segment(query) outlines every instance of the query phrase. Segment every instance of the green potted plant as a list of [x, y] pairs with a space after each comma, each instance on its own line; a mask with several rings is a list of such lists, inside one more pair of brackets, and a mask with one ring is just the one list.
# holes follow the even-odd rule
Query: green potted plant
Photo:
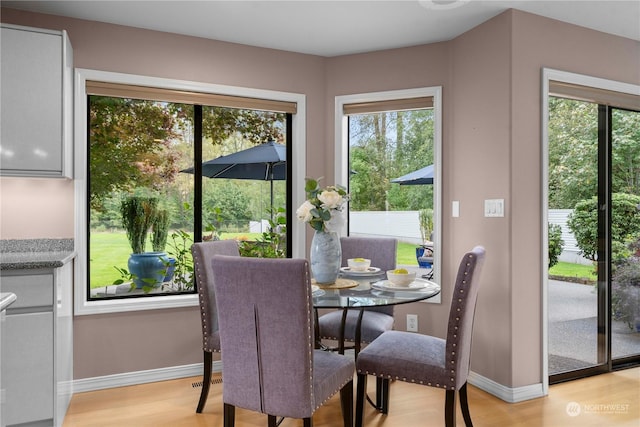
[[427, 208], [419, 211], [419, 222], [421, 237], [423, 243], [420, 246], [416, 248], [416, 258], [420, 268], [431, 268], [433, 264], [433, 243], [431, 240], [431, 236], [434, 227], [433, 216], [434, 214], [433, 209]]
[[128, 263], [129, 272], [133, 278], [136, 288], [141, 288], [146, 291], [161, 284], [164, 278], [166, 271], [165, 263], [167, 256], [163, 250], [167, 237], [160, 232], [160, 226], [154, 239], [154, 252], [145, 252], [148, 233], [156, 221], [158, 213], [158, 198], [154, 196], [138, 195], [129, 195], [122, 200], [120, 208], [123, 226], [132, 250]]
[[[155, 252], [165, 252], [166, 247], [169, 234], [169, 228], [171, 220], [169, 210], [162, 207], [157, 208], [157, 209], [151, 225], [151, 240], [152, 250]], [[166, 260], [164, 257], [166, 272], [162, 282], [171, 282], [175, 270], [176, 258], [167, 255]]]

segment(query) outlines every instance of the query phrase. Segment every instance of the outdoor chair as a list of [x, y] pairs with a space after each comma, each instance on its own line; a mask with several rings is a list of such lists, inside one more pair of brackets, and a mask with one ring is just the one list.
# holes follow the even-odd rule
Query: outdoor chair
[[[347, 266], [347, 259], [359, 257], [371, 259], [371, 266], [380, 268], [382, 273], [396, 268], [397, 243], [396, 238], [372, 238], [348, 236], [350, 237], [341, 237], [342, 259], [342, 265]], [[355, 339], [357, 332], [356, 328], [360, 309], [348, 309], [344, 333], [344, 341], [355, 342], [355, 349], [356, 357], [360, 350], [359, 343], [370, 343], [377, 338], [380, 334], [393, 328], [394, 320], [393, 316], [394, 312], [393, 306], [365, 309], [361, 321], [360, 340]], [[338, 340], [342, 323], [342, 310], [335, 310], [318, 317], [318, 330], [320, 339], [331, 340]]]
[[278, 259], [214, 256], [212, 261], [222, 348], [223, 378], [224, 427], [233, 427], [235, 422], [235, 408], [238, 407], [267, 414], [269, 427], [279, 425], [278, 417], [302, 418], [306, 427], [311, 427], [313, 413], [336, 393], [340, 391], [344, 427], [353, 427], [353, 376], [355, 365], [351, 358], [334, 353], [314, 349], [314, 323], [311, 285], [308, 261], [303, 259]]
[[204, 364], [202, 389], [196, 412], [201, 413], [206, 403], [211, 383], [212, 363], [213, 352], [220, 352], [220, 343], [216, 310], [216, 299], [213, 285], [213, 274], [211, 264], [211, 259], [215, 254], [224, 255], [239, 256], [238, 243], [234, 240], [220, 240], [207, 242], [195, 243], [191, 247], [194, 263], [195, 283], [198, 291], [203, 339], [203, 360]]
[[356, 427], [362, 427], [363, 423], [367, 376], [372, 375], [382, 380], [382, 404], [377, 409], [386, 414], [389, 408], [389, 383], [392, 379], [446, 389], [445, 404], [445, 426], [455, 427], [455, 407], [456, 391], [459, 391], [462, 412], [466, 427], [472, 426], [467, 397], [467, 380], [469, 369], [473, 323], [479, 284], [479, 275], [484, 262], [485, 252], [484, 248], [477, 246], [463, 256], [457, 273], [448, 320], [447, 340], [431, 336], [401, 331], [389, 331], [384, 333], [372, 343], [360, 352], [356, 364], [357, 378], [356, 417]]

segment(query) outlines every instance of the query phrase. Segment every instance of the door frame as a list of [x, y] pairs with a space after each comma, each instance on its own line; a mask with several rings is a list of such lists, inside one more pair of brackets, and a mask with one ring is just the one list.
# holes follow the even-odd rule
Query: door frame
[[[556, 81], [585, 86], [605, 90], [630, 94], [640, 96], [640, 85], [637, 85], [549, 68], [542, 68], [542, 75], [541, 129], [542, 143], [542, 172], [541, 176], [542, 182], [542, 203], [541, 226], [542, 234], [541, 257], [543, 261], [541, 265], [542, 270], [541, 275], [543, 281], [541, 291], [542, 305], [542, 373], [543, 393], [548, 395], [549, 381], [548, 350], [548, 288], [549, 284], [548, 277], [548, 235], [547, 231], [548, 215], [548, 176], [549, 168], [548, 159], [549, 155], [548, 144], [549, 87], [550, 81]], [[611, 365], [612, 361], [606, 362]], [[610, 332], [608, 337], [610, 341]]]

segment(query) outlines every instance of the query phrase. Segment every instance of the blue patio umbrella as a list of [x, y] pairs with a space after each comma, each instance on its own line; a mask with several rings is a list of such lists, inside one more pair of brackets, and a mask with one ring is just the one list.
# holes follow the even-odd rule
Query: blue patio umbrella
[[[271, 203], [273, 206], [273, 180], [286, 180], [286, 146], [272, 141], [267, 142], [238, 152], [216, 158], [202, 163], [202, 175], [211, 178], [258, 180], [270, 181], [271, 185]], [[180, 171], [186, 173], [194, 173], [194, 168], [192, 167]]]
[[395, 183], [402, 185], [432, 185], [434, 181], [434, 165], [432, 164], [415, 171], [409, 173], [400, 177], [392, 179], [390, 182]]

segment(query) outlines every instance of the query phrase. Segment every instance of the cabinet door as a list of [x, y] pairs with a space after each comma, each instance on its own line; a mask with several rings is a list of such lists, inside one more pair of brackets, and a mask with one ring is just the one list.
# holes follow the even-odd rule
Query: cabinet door
[[60, 32], [30, 30], [17, 27], [3, 26], [1, 30], [1, 121], [1, 139], [0, 159], [2, 163], [1, 175], [26, 176], [62, 176], [65, 151], [65, 134], [66, 130], [63, 113], [67, 101], [63, 81], [65, 74], [65, 34]]
[[4, 322], [2, 338], [1, 372], [2, 388], [5, 394], [3, 421], [8, 425], [32, 422], [42, 420], [53, 420], [54, 397], [53, 322], [53, 312], [37, 312], [39, 313], [7, 314]]

